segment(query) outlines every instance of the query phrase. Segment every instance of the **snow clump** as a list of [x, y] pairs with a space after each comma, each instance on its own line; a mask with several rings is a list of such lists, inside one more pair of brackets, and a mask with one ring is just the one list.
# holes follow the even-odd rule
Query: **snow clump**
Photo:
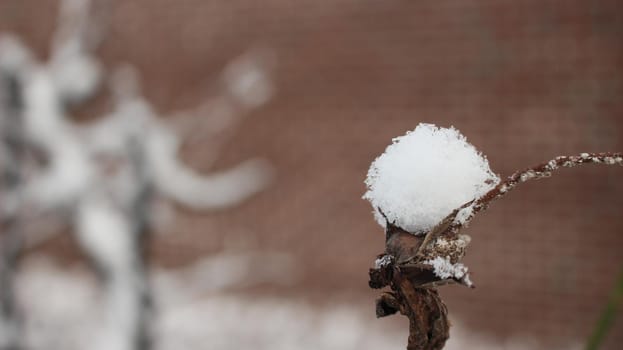
[[468, 272], [468, 268], [464, 265], [460, 263], [452, 264], [449, 257], [444, 258], [440, 257], [436, 257], [435, 259], [431, 259], [423, 262], [426, 264], [433, 266], [434, 271], [435, 275], [442, 279], [442, 280], [451, 279], [462, 281], [465, 284], [470, 287], [473, 285], [469, 277]]
[[466, 203], [483, 195], [500, 182], [499, 177], [491, 171], [487, 159], [454, 127], [444, 128], [422, 123], [413, 130], [404, 135], [393, 139], [393, 143], [387, 147], [384, 153], [374, 160], [370, 167], [365, 182], [367, 190], [363, 197], [371, 203], [375, 211], [377, 221], [383, 226], [387, 225], [385, 219], [397, 226], [414, 234], [423, 234], [431, 229], [453, 211]]

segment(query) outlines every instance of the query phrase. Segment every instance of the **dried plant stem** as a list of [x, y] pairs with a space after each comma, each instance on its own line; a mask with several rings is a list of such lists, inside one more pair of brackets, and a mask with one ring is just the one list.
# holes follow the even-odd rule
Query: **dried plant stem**
[[398, 287], [405, 301], [406, 308], [402, 312], [407, 315], [410, 321], [410, 326], [407, 350], [411, 350], [428, 349], [433, 350], [442, 349], [446, 341], [449, 337], [449, 330], [450, 326], [447, 315], [447, 308], [441, 299], [436, 289], [432, 288], [416, 288], [407, 280], [403, 279]]
[[[408, 274], [403, 274], [399, 268], [387, 266], [388, 269], [374, 269], [370, 270], [371, 283], [378, 283], [382, 285], [388, 282], [385, 278], [390, 278], [392, 291], [383, 293], [376, 301], [376, 317], [384, 317], [399, 312], [408, 318], [410, 324], [407, 350], [441, 350], [449, 336], [450, 324], [448, 320], [447, 309], [435, 288], [426, 288], [416, 287]], [[383, 274], [375, 276], [376, 271]]]
[[469, 208], [470, 212], [465, 219], [460, 222], [455, 221], [450, 227], [450, 230], [455, 233], [463, 227], [467, 226], [476, 214], [487, 209], [491, 202], [502, 197], [515, 188], [519, 184], [530, 180], [547, 178], [551, 176], [553, 171], [563, 168], [569, 168], [585, 164], [623, 165], [623, 153], [585, 153], [575, 156], [559, 156], [551, 160], [526, 169], [521, 171], [516, 172], [481, 197], [462, 206], [461, 209], [465, 209]]
[[[386, 252], [378, 257], [375, 268], [370, 269], [370, 287], [378, 289], [390, 286], [392, 292], [384, 292], [376, 301], [376, 317], [383, 317], [399, 312], [407, 317], [410, 322], [407, 350], [441, 350], [449, 336], [449, 325], [446, 307], [439, 296], [435, 287], [448, 282], [461, 282], [461, 280], [440, 278], [425, 260], [424, 256], [439, 239], [444, 239], [442, 246], [447, 245], [454, 239], [460, 239], [458, 232], [470, 222], [476, 214], [485, 210], [491, 202], [502, 197], [518, 185], [529, 180], [549, 177], [557, 169], [591, 163], [611, 165], [623, 165], [623, 153], [583, 153], [576, 156], [559, 156], [549, 161], [515, 173], [510, 176], [481, 197], [465, 204], [454, 211], [433, 229], [421, 238], [412, 235], [388, 222], [386, 233]], [[587, 348], [596, 350], [611, 324], [617, 309], [623, 301], [623, 274]], [[457, 260], [463, 256], [465, 244], [457, 246]], [[436, 251], [437, 256], [445, 256], [448, 252]], [[462, 284], [472, 286], [471, 282]]]

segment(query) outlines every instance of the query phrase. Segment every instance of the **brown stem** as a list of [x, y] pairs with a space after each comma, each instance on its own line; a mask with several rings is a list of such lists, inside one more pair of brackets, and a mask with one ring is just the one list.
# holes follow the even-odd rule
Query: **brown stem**
[[396, 275], [395, 286], [402, 301], [401, 313], [406, 316], [409, 320], [410, 325], [407, 350], [433, 350], [442, 349], [449, 336], [449, 322], [447, 316], [447, 309], [445, 305], [438, 294], [436, 289], [430, 288], [417, 288], [407, 279]]
[[380, 288], [388, 283], [393, 291], [384, 293], [376, 300], [376, 315], [380, 318], [399, 312], [409, 319], [410, 327], [407, 350], [441, 350], [449, 336], [449, 325], [446, 306], [442, 301], [435, 288], [423, 288], [419, 285], [420, 280], [412, 269], [403, 271], [404, 264], [398, 266], [390, 264], [370, 270], [370, 283]]
[[606, 153], [584, 153], [574, 156], [559, 156], [551, 160], [526, 169], [521, 171], [516, 172], [479, 198], [463, 205], [460, 209], [467, 209], [471, 210], [464, 220], [453, 222], [448, 231], [456, 233], [462, 228], [467, 226], [476, 214], [487, 209], [491, 202], [502, 197], [515, 188], [519, 184], [530, 180], [550, 177], [553, 171], [566, 167], [574, 167], [579, 165], [588, 164], [623, 165], [623, 153], [618, 153], [608, 152]]

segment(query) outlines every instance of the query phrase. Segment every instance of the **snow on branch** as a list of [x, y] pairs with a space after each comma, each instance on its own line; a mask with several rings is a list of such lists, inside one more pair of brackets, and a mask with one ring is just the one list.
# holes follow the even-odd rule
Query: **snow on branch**
[[[271, 180], [272, 168], [266, 160], [253, 158], [221, 171], [201, 173], [180, 160], [179, 149], [188, 138], [201, 137], [206, 163], [213, 161], [220, 152], [218, 139], [243, 115], [267, 102], [273, 95], [272, 67], [275, 62], [270, 51], [255, 49], [240, 56], [227, 66], [218, 81], [219, 94], [183, 114], [183, 128], [179, 128], [180, 118], [162, 118], [149, 101], [141, 95], [141, 88], [136, 69], [128, 65], [110, 73], [93, 53], [103, 38], [105, 23], [94, 12], [95, 0], [62, 0], [48, 62], [37, 61], [29, 48], [16, 36], [0, 32], [0, 163], [3, 169], [0, 180], [0, 224], [8, 216], [21, 224], [15, 235], [21, 242], [26, 235], [26, 223], [35, 222], [47, 215], [55, 216], [70, 226], [100, 274], [108, 305], [101, 334], [94, 345], [97, 349], [116, 350], [147, 350], [150, 340], [151, 298], [145, 253], [145, 238], [157, 219], [153, 212], [155, 195], [197, 209], [221, 209], [236, 205], [265, 188]], [[16, 314], [1, 311], [13, 305], [11, 279], [16, 269], [12, 261], [20, 249], [0, 249], [0, 347], [21, 348]], [[114, 110], [91, 123], [80, 125], [70, 118], [71, 106], [85, 102], [105, 87], [111, 88]], [[15, 139], [27, 149], [27, 157], [16, 157]], [[19, 175], [19, 184], [15, 184], [7, 170], [17, 170], [28, 169]], [[20, 96], [18, 107], [4, 95]], [[38, 237], [49, 236], [46, 231], [34, 232]]]
[[98, 46], [101, 40], [96, 34], [100, 29], [101, 23], [94, 21], [91, 15], [93, 5], [91, 0], [65, 0], [61, 2], [58, 21], [58, 27], [53, 36], [51, 58], [48, 65], [59, 96], [63, 102], [75, 104], [81, 102], [96, 93], [98, 86], [102, 79], [103, 69], [98, 59], [92, 55], [93, 50]]
[[459, 211], [455, 220], [451, 228], [452, 232], [457, 232], [462, 228], [467, 226], [478, 212], [485, 211], [493, 201], [501, 198], [520, 184], [531, 180], [549, 178], [554, 171], [564, 168], [569, 168], [586, 164], [623, 165], [623, 153], [604, 152], [606, 153], [582, 153], [578, 155], [570, 156], [559, 156], [551, 160], [514, 173], [502, 182], [476, 200], [464, 204]]
[[447, 310], [436, 290], [437, 286], [452, 283], [473, 287], [467, 267], [460, 262], [471, 239], [468, 235], [460, 233], [478, 213], [483, 211], [495, 200], [501, 198], [520, 184], [530, 180], [550, 177], [558, 169], [588, 164], [623, 165], [623, 153], [582, 153], [576, 156], [559, 156], [547, 162], [516, 172], [503, 181], [492, 172], [485, 157], [480, 153], [454, 128], [440, 128], [430, 124], [420, 124], [414, 131], [393, 140], [392, 144], [372, 163], [366, 180], [367, 190], [363, 197], [372, 203], [377, 221], [385, 228], [386, 239], [385, 252], [377, 257], [374, 268], [369, 269], [369, 287], [379, 289], [390, 285], [392, 291], [383, 293], [377, 300], [377, 317], [383, 317], [399, 312], [410, 319], [410, 332], [407, 348], [413, 350], [442, 349], [449, 335], [449, 324], [447, 318]]

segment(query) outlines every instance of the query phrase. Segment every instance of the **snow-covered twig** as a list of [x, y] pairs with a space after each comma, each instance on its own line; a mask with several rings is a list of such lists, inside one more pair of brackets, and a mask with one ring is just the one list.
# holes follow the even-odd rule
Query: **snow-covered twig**
[[77, 104], [93, 95], [97, 90], [98, 86], [102, 79], [102, 68], [100, 62], [93, 56], [93, 52], [101, 42], [103, 31], [103, 23], [94, 20], [92, 15], [93, 11], [94, 0], [65, 0], [60, 3], [60, 9], [57, 24], [57, 29], [53, 36], [51, 57], [48, 66], [60, 98], [65, 103]]
[[482, 196], [475, 200], [464, 204], [457, 213], [457, 217], [450, 229], [453, 232], [457, 232], [462, 228], [467, 226], [477, 213], [484, 211], [495, 200], [501, 198], [514, 189], [520, 184], [531, 180], [542, 179], [550, 177], [554, 171], [564, 168], [569, 168], [586, 164], [623, 165], [623, 153], [604, 152], [606, 153], [582, 153], [578, 155], [568, 156], [559, 156], [551, 160], [517, 172], [513, 174]]
[[[147, 101], [141, 97], [136, 74], [127, 67], [117, 73], [112, 93], [116, 96], [117, 104], [115, 113], [104, 118], [86, 131], [86, 138], [90, 140], [90, 146], [95, 153], [124, 154], [124, 140], [130, 137], [138, 139], [143, 149], [145, 160], [145, 166], [153, 183], [154, 191], [167, 198], [197, 209], [217, 209], [230, 207], [239, 203], [263, 189], [270, 182], [272, 173], [271, 167], [265, 160], [259, 159], [247, 160], [232, 168], [218, 173], [201, 174], [180, 161], [179, 152], [182, 142], [183, 131], [179, 134], [163, 120], [157, 117], [156, 113]], [[185, 112], [187, 118], [192, 116], [201, 120], [203, 116], [194, 114], [204, 110], [200, 109], [194, 113]], [[207, 149], [208, 161], [212, 150]], [[211, 147], [217, 146], [212, 142]]]
[[623, 165], [623, 153], [585, 153], [575, 156], [559, 156], [549, 161], [515, 173], [503, 181], [493, 176], [484, 157], [473, 148], [457, 130], [440, 128], [427, 124], [420, 124], [414, 131], [396, 139], [372, 164], [366, 180], [368, 190], [364, 196], [374, 207], [377, 221], [385, 227], [386, 241], [385, 252], [377, 258], [374, 268], [369, 270], [371, 288], [391, 287], [392, 291], [383, 293], [377, 300], [377, 317], [383, 317], [399, 312], [410, 319], [410, 332], [407, 348], [413, 350], [429, 350], [442, 349], [449, 335], [448, 330], [447, 310], [436, 291], [436, 286], [454, 282], [473, 288], [467, 267], [460, 262], [471, 239], [459, 231], [468, 225], [475, 215], [486, 209], [491, 202], [502, 197], [521, 183], [534, 179], [546, 178], [559, 168], [590, 164]]
[[[0, 151], [0, 159], [7, 173], [21, 166], [9, 141], [16, 135], [23, 135], [18, 140], [38, 152], [45, 160], [29, 159], [32, 170], [16, 187], [6, 179], [5, 195], [0, 203], [3, 219], [28, 208], [30, 221], [36, 220], [41, 213], [55, 213], [68, 221], [82, 246], [100, 273], [108, 304], [105, 324], [95, 347], [108, 350], [148, 349], [150, 345], [151, 294], [148, 282], [145, 244], [152, 221], [152, 198], [157, 195], [199, 209], [221, 209], [237, 204], [264, 188], [270, 180], [270, 166], [264, 160], [252, 159], [220, 173], [200, 174], [181, 161], [178, 152], [186, 134], [179, 134], [155, 112], [152, 106], [140, 93], [140, 85], [135, 70], [130, 67], [118, 71], [112, 79], [112, 91], [115, 104], [114, 112], [87, 126], [75, 125], [68, 116], [68, 106], [85, 101], [99, 91], [105, 72], [93, 52], [101, 40], [102, 22], [93, 29], [91, 0], [63, 0], [49, 62], [37, 62], [26, 46], [16, 37], [0, 36], [0, 72], [7, 72], [16, 86], [15, 91], [21, 96], [19, 110], [14, 113], [21, 121], [23, 134], [7, 128]], [[216, 135], [239, 114], [263, 104], [272, 94], [269, 63], [262, 54], [252, 53], [243, 56], [227, 67], [223, 75], [224, 92], [217, 98], [219, 108], [227, 111], [225, 123], [213, 127], [208, 137]], [[17, 245], [2, 243], [2, 274], [0, 302], [8, 307], [15, 307], [10, 283], [3, 282], [16, 270], [12, 263], [19, 250]], [[4, 327], [16, 318], [13, 312], [9, 321], [0, 324], [0, 347], [4, 335], [17, 339], [19, 335], [16, 327]], [[206, 109], [197, 109], [189, 117], [199, 121]], [[18, 230], [9, 230], [15, 234], [0, 237], [12, 237], [21, 241], [24, 235]], [[10, 122], [9, 114], [0, 111], [0, 123]], [[3, 108], [12, 104], [1, 101]]]
[[17, 207], [23, 179], [22, 168], [22, 159], [24, 155], [24, 142], [22, 132], [21, 118], [22, 98], [18, 79], [9, 72], [0, 69], [0, 143], [2, 143], [0, 159], [0, 194], [4, 203], [0, 208], [0, 349], [16, 349], [20, 346], [19, 329], [19, 317], [15, 300], [13, 285], [14, 273], [22, 243], [21, 226], [19, 221]]

